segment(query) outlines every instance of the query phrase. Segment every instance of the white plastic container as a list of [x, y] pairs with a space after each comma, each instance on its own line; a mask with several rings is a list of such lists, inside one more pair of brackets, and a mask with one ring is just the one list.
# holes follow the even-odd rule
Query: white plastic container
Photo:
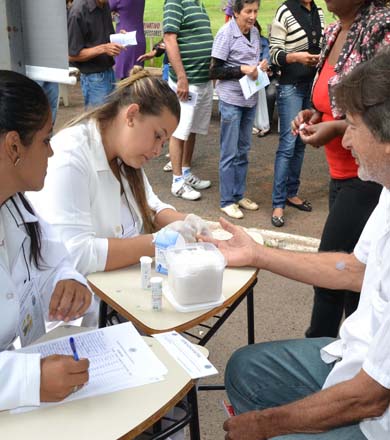
[[179, 305], [188, 305], [209, 303], [219, 300], [222, 294], [222, 288], [223, 272], [226, 265], [226, 260], [220, 251], [212, 243], [197, 243], [193, 244], [187, 244], [180, 247], [168, 248], [166, 252], [166, 260], [168, 268], [168, 282], [171, 294]]

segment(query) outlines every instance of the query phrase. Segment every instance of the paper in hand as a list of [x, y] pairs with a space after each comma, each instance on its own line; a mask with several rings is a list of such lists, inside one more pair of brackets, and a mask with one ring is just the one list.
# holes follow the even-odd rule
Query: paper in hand
[[119, 44], [123, 46], [137, 45], [136, 34], [137, 31], [133, 31], [131, 32], [121, 33], [111, 34], [110, 37], [110, 42], [113, 43]]
[[251, 79], [247, 74], [239, 80], [243, 93], [245, 99], [247, 99], [260, 90], [270, 84], [269, 78], [266, 72], [263, 72], [258, 66], [258, 76], [256, 80]]

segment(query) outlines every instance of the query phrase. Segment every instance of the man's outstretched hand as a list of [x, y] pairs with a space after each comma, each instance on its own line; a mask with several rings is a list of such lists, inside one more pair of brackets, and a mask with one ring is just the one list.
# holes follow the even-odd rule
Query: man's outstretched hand
[[198, 237], [201, 241], [213, 243], [221, 252], [225, 257], [227, 261], [227, 265], [236, 267], [245, 266], [256, 266], [256, 254], [259, 245], [244, 231], [242, 227], [236, 226], [229, 222], [223, 218], [220, 218], [219, 221], [223, 229], [232, 234], [233, 236], [228, 240], [218, 240], [208, 236], [201, 235]]

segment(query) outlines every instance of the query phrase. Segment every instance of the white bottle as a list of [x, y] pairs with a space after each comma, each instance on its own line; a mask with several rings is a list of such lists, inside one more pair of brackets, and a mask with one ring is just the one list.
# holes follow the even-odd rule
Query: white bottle
[[152, 310], [155, 311], [161, 311], [162, 307], [162, 281], [163, 281], [161, 277], [152, 277], [150, 280], [152, 295]]
[[142, 289], [146, 289], [144, 290], [150, 289], [151, 285], [150, 284], [151, 272], [152, 258], [148, 256], [142, 256], [140, 259], [141, 282], [141, 285]]

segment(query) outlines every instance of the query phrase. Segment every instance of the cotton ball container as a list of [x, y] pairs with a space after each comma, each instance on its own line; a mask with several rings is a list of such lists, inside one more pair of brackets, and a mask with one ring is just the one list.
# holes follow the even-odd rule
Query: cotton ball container
[[176, 301], [181, 305], [191, 305], [207, 303], [216, 301], [222, 296], [222, 288], [223, 274], [226, 264], [226, 260], [220, 251], [212, 243], [195, 243], [179, 247], [169, 248], [166, 255], [168, 270], [168, 283], [172, 294]]

